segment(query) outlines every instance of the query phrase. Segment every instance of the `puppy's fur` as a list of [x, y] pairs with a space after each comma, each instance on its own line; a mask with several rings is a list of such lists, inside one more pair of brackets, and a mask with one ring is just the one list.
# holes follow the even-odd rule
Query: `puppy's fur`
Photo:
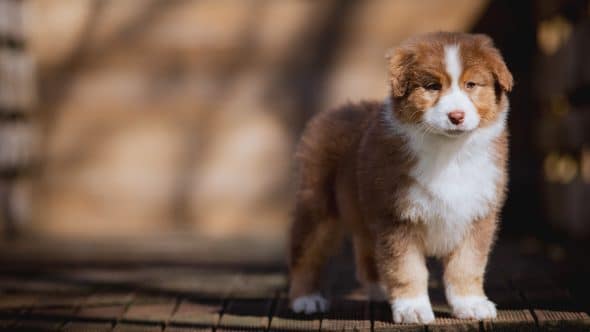
[[338, 246], [343, 228], [352, 230], [358, 279], [372, 294], [382, 285], [391, 303], [394, 321], [428, 323], [434, 319], [427, 291], [428, 272], [425, 265], [425, 256], [442, 258], [447, 299], [456, 317], [478, 319], [496, 317], [495, 305], [487, 299], [483, 289], [484, 271], [497, 226], [499, 212], [504, 201], [507, 178], [506, 170], [508, 141], [505, 127], [508, 109], [507, 95], [514, 81], [499, 52], [488, 36], [442, 32], [424, 35], [408, 40], [392, 51], [388, 58], [391, 93], [384, 102], [362, 102], [319, 114], [308, 123], [298, 148], [299, 180], [294, 220], [291, 231], [290, 266], [292, 308], [296, 311], [310, 313], [327, 310], [328, 302], [318, 294], [318, 282], [322, 265]]

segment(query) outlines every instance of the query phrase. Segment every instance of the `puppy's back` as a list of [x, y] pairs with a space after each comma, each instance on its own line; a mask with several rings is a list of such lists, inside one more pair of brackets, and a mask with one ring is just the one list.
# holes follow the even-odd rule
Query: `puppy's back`
[[311, 120], [304, 131], [299, 144], [296, 155], [299, 179], [297, 196], [298, 208], [304, 206], [319, 217], [336, 216], [337, 212], [335, 204], [334, 191], [334, 183], [337, 170], [342, 159], [356, 151], [359, 141], [370, 120], [378, 113], [383, 103], [375, 102], [363, 102], [354, 104], [351, 103], [339, 108], [320, 113]]

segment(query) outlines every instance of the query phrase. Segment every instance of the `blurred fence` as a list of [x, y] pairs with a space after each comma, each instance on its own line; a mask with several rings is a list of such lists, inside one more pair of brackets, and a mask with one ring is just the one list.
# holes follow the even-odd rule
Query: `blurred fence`
[[2, 219], [2, 227], [7, 235], [15, 235], [16, 229], [29, 220], [31, 207], [31, 172], [36, 156], [35, 150], [37, 139], [32, 112], [35, 106], [36, 94], [36, 85], [33, 61], [26, 48], [26, 39], [24, 28], [22, 1], [10, 0], [0, 0], [0, 215]]

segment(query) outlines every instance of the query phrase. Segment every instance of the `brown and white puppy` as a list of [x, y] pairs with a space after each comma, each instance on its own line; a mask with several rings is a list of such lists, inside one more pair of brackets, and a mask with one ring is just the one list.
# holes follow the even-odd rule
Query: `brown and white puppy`
[[290, 297], [293, 311], [309, 313], [327, 310], [328, 302], [317, 292], [320, 270], [327, 257], [337, 248], [344, 227], [352, 231], [358, 280], [373, 294], [383, 285], [391, 304], [394, 322], [427, 323], [434, 320], [427, 287], [428, 274], [424, 257], [433, 256], [442, 259], [447, 299], [456, 317], [470, 319], [492, 318], [496, 316], [495, 305], [484, 295], [483, 282], [488, 255], [494, 239], [500, 210], [504, 201], [507, 178], [506, 166], [508, 144], [506, 126], [508, 107], [507, 93], [512, 89], [513, 79], [502, 58], [488, 36], [441, 32], [419, 36], [409, 40], [393, 50], [389, 58], [391, 94], [384, 102], [362, 102], [319, 114], [308, 124], [298, 148], [299, 180], [294, 222], [291, 230], [290, 267]]

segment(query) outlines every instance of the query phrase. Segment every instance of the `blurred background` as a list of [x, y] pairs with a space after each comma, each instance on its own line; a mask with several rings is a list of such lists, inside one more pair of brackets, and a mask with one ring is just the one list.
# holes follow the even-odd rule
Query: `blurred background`
[[[335, 330], [349, 320], [368, 329], [392, 323], [388, 304], [367, 303], [354, 279], [350, 243], [345, 243], [343, 253], [329, 262], [321, 291], [335, 299], [332, 316], [293, 319], [286, 298], [285, 247], [294, 195], [294, 149], [305, 124], [314, 114], [352, 100], [383, 99], [387, 93], [386, 50], [415, 34], [441, 30], [487, 33], [495, 40], [515, 78], [509, 121], [511, 144], [509, 192], [498, 241], [490, 260], [485, 287], [505, 318], [517, 325], [570, 331], [569, 323], [588, 331], [590, 307], [590, 106], [590, 0], [321, 0], [0, 0], [0, 331], [148, 331], [243, 330], [221, 327], [249, 326], [248, 331], [272, 329], [281, 326]], [[471, 323], [449, 319], [438, 264], [430, 262], [429, 292], [441, 323], [464, 327]]]
[[177, 234], [218, 239], [248, 239], [283, 244], [293, 201], [293, 149], [306, 121], [317, 112], [348, 101], [383, 98], [387, 94], [385, 51], [411, 35], [438, 30], [489, 33], [504, 56], [517, 81], [511, 98], [510, 129], [511, 134], [510, 191], [504, 212], [501, 238], [516, 238], [525, 249], [538, 250], [549, 242], [548, 253], [558, 259], [567, 253], [567, 245], [588, 239], [590, 228], [590, 8], [587, 0], [496, 1], [474, 0], [428, 1], [397, 0], [347, 1], [319, 1], [63, 0], [0, 0], [0, 191], [1, 225], [5, 240], [36, 238], [139, 238]]

